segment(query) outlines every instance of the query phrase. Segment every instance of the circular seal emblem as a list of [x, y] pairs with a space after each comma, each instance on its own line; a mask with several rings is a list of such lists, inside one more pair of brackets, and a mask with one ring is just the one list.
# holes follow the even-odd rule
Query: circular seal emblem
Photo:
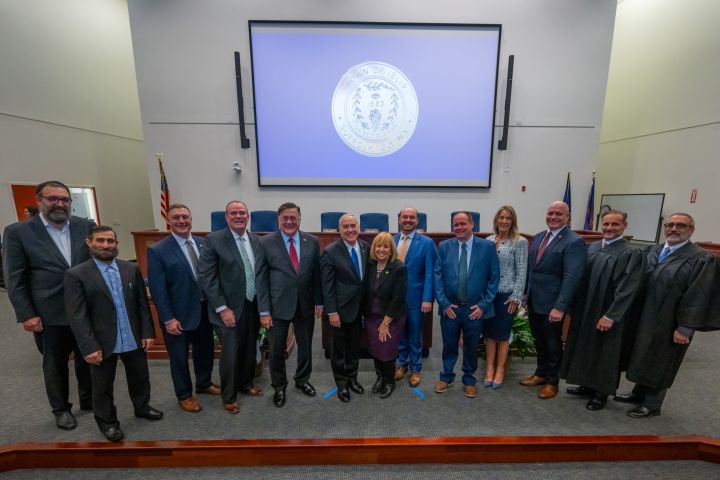
[[409, 79], [397, 68], [386, 63], [369, 61], [351, 67], [341, 78], [336, 87], [332, 101], [332, 117], [335, 128], [339, 136], [349, 147], [363, 155], [377, 157], [389, 155], [403, 147], [412, 136], [418, 119], [418, 100], [414, 89]]

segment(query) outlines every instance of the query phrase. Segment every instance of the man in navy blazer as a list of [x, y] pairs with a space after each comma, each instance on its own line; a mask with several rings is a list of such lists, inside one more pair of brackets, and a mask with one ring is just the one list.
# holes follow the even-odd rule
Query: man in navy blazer
[[463, 337], [463, 361], [462, 365], [464, 392], [467, 397], [472, 398], [477, 395], [476, 379], [474, 375], [478, 365], [477, 348], [484, 320], [494, 316], [493, 301], [497, 292], [500, 278], [499, 260], [493, 243], [473, 235], [473, 223], [471, 215], [466, 212], [457, 212], [453, 218], [453, 232], [456, 238], [446, 240], [440, 243], [435, 270], [435, 294], [441, 313], [441, 329], [443, 340], [443, 350], [442, 355], [443, 369], [435, 388], [436, 393], [444, 393], [455, 379], [454, 367], [458, 357], [458, 347], [461, 332]]
[[537, 367], [534, 374], [519, 381], [524, 386], [544, 385], [538, 396], [543, 399], [553, 398], [557, 394], [559, 379], [558, 375], [562, 357], [562, 320], [570, 308], [572, 300], [583, 276], [586, 264], [587, 248], [585, 242], [568, 227], [569, 217], [569, 207], [565, 202], [556, 201], [549, 206], [546, 216], [547, 230], [539, 233], [533, 238], [528, 255], [528, 279], [525, 292], [530, 324], [537, 352]]
[[197, 263], [204, 244], [203, 238], [191, 235], [192, 217], [190, 209], [181, 203], [169, 206], [168, 219], [172, 234], [148, 248], [148, 284], [158, 315], [170, 361], [170, 370], [174, 388], [181, 409], [188, 412], [198, 412], [202, 408], [193, 395], [193, 386], [188, 365], [189, 349], [191, 344], [197, 392], [218, 395], [221, 389], [211, 382], [214, 349], [212, 329], [208, 320], [207, 303], [204, 299], [197, 280]]
[[398, 220], [401, 231], [393, 237], [399, 253], [399, 259], [404, 262], [407, 269], [406, 322], [399, 346], [395, 381], [401, 380], [409, 368], [410, 374], [408, 381], [411, 387], [416, 387], [421, 383], [423, 326], [425, 313], [431, 312], [434, 298], [433, 281], [436, 252], [434, 241], [428, 237], [417, 232], [418, 218], [417, 208], [405, 207], [398, 214]]

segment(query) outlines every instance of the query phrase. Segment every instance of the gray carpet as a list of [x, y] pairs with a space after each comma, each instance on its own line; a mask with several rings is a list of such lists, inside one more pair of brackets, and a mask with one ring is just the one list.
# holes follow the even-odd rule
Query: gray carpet
[[638, 462], [541, 464], [413, 465], [379, 465], [239, 468], [217, 468], [117, 469], [19, 470], [0, 474], [1, 480], [34, 480], [39, 478], [50, 480], [71, 478], [75, 480], [115, 479], [128, 480], [212, 480], [236, 478], [261, 478], [267, 480], [295, 479], [299, 480], [350, 479], [364, 480], [393, 479], [401, 480], [438, 479], [446, 480], [455, 476], [463, 478], [480, 478], [487, 477], [499, 480], [522, 480], [540, 475], [544, 478], [561, 478], [571, 480], [595, 480], [601, 478], [615, 479], [627, 478], [641, 480], [718, 479], [718, 465], [697, 461], [667, 461], [663, 462]]
[[[160, 360], [151, 361], [152, 405], [165, 412], [165, 419], [155, 423], [135, 418], [127, 394], [123, 370], [119, 367], [116, 385], [116, 400], [119, 418], [128, 440], [146, 440], [350, 437], [560, 435], [694, 434], [720, 436], [720, 410], [717, 405], [720, 376], [720, 351], [717, 347], [720, 332], [697, 334], [673, 387], [668, 394], [661, 416], [645, 420], [635, 420], [624, 415], [627, 406], [610, 401], [604, 411], [590, 412], [584, 408], [585, 401], [562, 393], [554, 399], [543, 401], [536, 398], [537, 390], [519, 386], [517, 381], [534, 370], [534, 359], [515, 359], [505, 387], [497, 391], [482, 389], [476, 399], [465, 398], [460, 385], [441, 395], [431, 392], [440, 367], [440, 337], [436, 327], [435, 344], [423, 370], [422, 397], [402, 383], [391, 398], [383, 400], [369, 394], [354, 396], [349, 404], [343, 404], [334, 396], [322, 397], [334, 387], [329, 365], [320, 348], [320, 333], [316, 327], [313, 376], [311, 380], [320, 395], [309, 399], [292, 388], [288, 389], [288, 403], [284, 409], [273, 408], [271, 393], [260, 398], [240, 397], [241, 413], [233, 416], [224, 413], [219, 397], [199, 396], [204, 411], [194, 414], [185, 413], [178, 408], [173, 392], [167, 362]], [[3, 389], [0, 405], [0, 444], [37, 441], [98, 441], [104, 439], [97, 429], [90, 412], [77, 412], [78, 429], [67, 432], [56, 429], [46, 398], [41, 372], [41, 359], [30, 334], [17, 326], [5, 292], [0, 290], [0, 383]], [[368, 390], [374, 380], [372, 361], [362, 360], [360, 380]], [[269, 379], [266, 372], [257, 381], [269, 390]], [[291, 376], [295, 365], [294, 354], [287, 366]], [[620, 390], [628, 391], [631, 385], [624, 380]], [[76, 399], [73, 385], [72, 399]]]

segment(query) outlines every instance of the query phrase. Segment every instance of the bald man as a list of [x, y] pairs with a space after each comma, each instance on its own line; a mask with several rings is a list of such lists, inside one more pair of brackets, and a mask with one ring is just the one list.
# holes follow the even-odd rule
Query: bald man
[[582, 279], [586, 264], [587, 250], [585, 242], [568, 227], [570, 213], [568, 205], [563, 202], [557, 201], [551, 204], [547, 210], [546, 217], [547, 230], [539, 233], [533, 238], [528, 255], [528, 279], [525, 291], [525, 296], [528, 308], [530, 325], [537, 352], [537, 367], [534, 374], [520, 381], [522, 386], [542, 386], [538, 396], [542, 399], [554, 398], [557, 394], [559, 379], [558, 375], [562, 357], [562, 322], [571, 305], [571, 301]]

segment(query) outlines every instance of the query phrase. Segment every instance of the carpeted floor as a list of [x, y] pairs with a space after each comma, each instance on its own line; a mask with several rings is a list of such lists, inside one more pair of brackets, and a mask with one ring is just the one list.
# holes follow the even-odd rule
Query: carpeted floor
[[[309, 399], [291, 387], [286, 408], [274, 408], [270, 392], [261, 398], [241, 397], [241, 412], [237, 415], [225, 414], [218, 397], [199, 396], [204, 411], [194, 414], [181, 411], [174, 396], [167, 363], [161, 360], [151, 361], [152, 405], [164, 411], [166, 418], [156, 423], [133, 417], [121, 367], [116, 382], [116, 400], [120, 422], [129, 440], [232, 439], [261, 438], [477, 436], [544, 435], [699, 434], [720, 437], [720, 411], [717, 407], [720, 378], [719, 332], [697, 334], [673, 387], [668, 394], [661, 416], [645, 420], [634, 420], [625, 415], [626, 406], [610, 401], [606, 410], [591, 412], [584, 408], [585, 401], [565, 394], [561, 383], [561, 394], [550, 400], [538, 400], [537, 389], [518, 386], [518, 380], [534, 370], [534, 359], [515, 359], [505, 387], [496, 391], [482, 389], [476, 399], [465, 398], [459, 385], [441, 395], [432, 391], [440, 366], [440, 337], [436, 330], [435, 344], [423, 370], [423, 381], [417, 394], [403, 382], [390, 399], [382, 400], [369, 394], [353, 396], [349, 404], [340, 403], [335, 395], [323, 396], [334, 387], [329, 365], [320, 348], [320, 329], [316, 328], [313, 375], [311, 380], [320, 395]], [[5, 292], [0, 290], [0, 382], [2, 389], [0, 408], [0, 444], [41, 441], [100, 441], [104, 439], [97, 429], [91, 413], [75, 411], [79, 424], [77, 429], [68, 432], [57, 429], [46, 399], [41, 372], [41, 356], [36, 350], [31, 335], [17, 326]], [[362, 360], [360, 380], [368, 390], [374, 380], [372, 361]], [[266, 371], [257, 381], [270, 390]], [[287, 364], [291, 376], [295, 365], [294, 356]], [[623, 380], [621, 390], [628, 391], [631, 385]], [[77, 403], [73, 382], [71, 397]]]

